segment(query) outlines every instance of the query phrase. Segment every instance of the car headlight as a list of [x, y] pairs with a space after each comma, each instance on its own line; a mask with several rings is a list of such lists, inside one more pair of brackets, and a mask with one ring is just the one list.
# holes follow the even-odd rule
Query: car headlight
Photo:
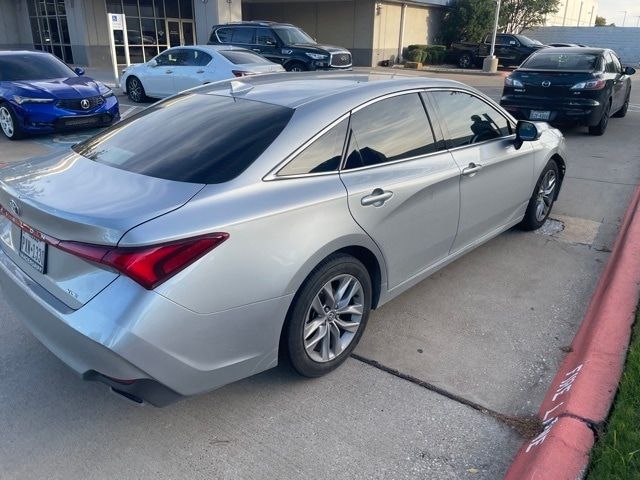
[[328, 58], [328, 55], [316, 53], [306, 53], [306, 55], [315, 60], [322, 60]]
[[55, 101], [55, 99], [51, 98], [26, 97], [22, 96], [14, 95], [12, 99], [17, 103], [21, 105], [25, 103], [37, 103], [42, 104], [47, 103], [51, 103]]
[[103, 98], [108, 98], [114, 96], [114, 93], [112, 89], [108, 89], [100, 93]]

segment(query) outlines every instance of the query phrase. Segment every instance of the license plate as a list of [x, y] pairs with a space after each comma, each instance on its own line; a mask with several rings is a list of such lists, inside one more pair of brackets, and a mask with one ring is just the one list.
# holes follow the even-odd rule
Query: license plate
[[530, 119], [533, 120], [540, 120], [545, 121], [550, 119], [551, 113], [550, 111], [538, 111], [532, 110], [530, 113]]
[[45, 242], [25, 231], [21, 231], [20, 251], [19, 253], [21, 258], [22, 258], [40, 273], [45, 273], [47, 246]]
[[84, 126], [97, 124], [100, 120], [96, 117], [79, 117], [75, 118], [71, 118], [65, 119], [65, 126], [80, 126], [80, 125]]

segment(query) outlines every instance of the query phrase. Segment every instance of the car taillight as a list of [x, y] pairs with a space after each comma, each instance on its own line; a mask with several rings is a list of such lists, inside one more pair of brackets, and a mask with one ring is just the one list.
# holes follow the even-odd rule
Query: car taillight
[[252, 72], [242, 71], [236, 70], [232, 70], [232, 74], [233, 73], [235, 77], [243, 77], [253, 75], [255, 74]]
[[606, 88], [606, 81], [602, 79], [596, 79], [588, 81], [581, 82], [574, 85], [570, 90], [600, 90]]
[[515, 79], [511, 76], [507, 76], [504, 82], [505, 86], [509, 87], [520, 88], [524, 88], [523, 84], [520, 80], [516, 79]]
[[150, 291], [179, 272], [225, 241], [230, 236], [226, 233], [215, 233], [212, 234], [164, 244], [139, 247], [110, 247], [70, 241], [62, 241], [57, 244], [57, 248], [87, 260], [106, 265], [127, 276]]

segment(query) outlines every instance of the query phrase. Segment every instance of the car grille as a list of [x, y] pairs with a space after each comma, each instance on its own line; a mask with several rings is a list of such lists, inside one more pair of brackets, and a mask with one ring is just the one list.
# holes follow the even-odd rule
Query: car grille
[[336, 67], [344, 67], [351, 66], [352, 62], [351, 55], [350, 53], [339, 53], [331, 55], [331, 66]]
[[[57, 104], [59, 108], [68, 110], [81, 111], [87, 111], [103, 105], [105, 101], [102, 96], [95, 96], [93, 97], [82, 98], [68, 99], [63, 99], [59, 100]], [[84, 107], [83, 105], [83, 101], [86, 101]]]
[[105, 126], [111, 124], [114, 119], [111, 115], [107, 113], [97, 114], [84, 116], [66, 117], [58, 118], [54, 123], [54, 128], [61, 130], [72, 128], [87, 128]]

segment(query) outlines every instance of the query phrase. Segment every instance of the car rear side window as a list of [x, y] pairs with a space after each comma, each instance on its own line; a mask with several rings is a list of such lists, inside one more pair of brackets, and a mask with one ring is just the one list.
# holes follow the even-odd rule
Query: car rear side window
[[205, 66], [209, 64], [212, 59], [211, 55], [207, 53], [200, 50], [190, 49], [182, 49], [183, 66]]
[[254, 34], [255, 28], [239, 27], [241, 28], [234, 28], [232, 35], [231, 43], [238, 44], [254, 44]]
[[391, 97], [374, 103], [352, 114], [351, 119], [351, 138], [346, 165], [346, 169], [350, 169], [375, 165], [387, 162], [415, 157], [431, 153], [438, 150], [425, 109], [418, 94], [413, 93]]
[[[220, 43], [231, 43], [232, 33], [232, 29], [230, 28], [219, 28], [212, 34], [212, 38], [215, 35]], [[211, 39], [215, 41], [213, 38]]]
[[74, 146], [73, 150], [86, 158], [124, 170], [162, 179], [194, 183], [222, 183], [237, 177], [263, 153], [288, 124], [294, 110], [286, 107], [243, 99], [202, 93], [190, 93], [176, 96], [158, 103], [87, 140]]
[[339, 167], [341, 159], [348, 126], [348, 119], [344, 119], [314, 141], [278, 172], [278, 176], [309, 174], [336, 171]]
[[267, 64], [271, 63], [263, 57], [252, 53], [253, 52], [242, 50], [225, 50], [219, 52], [222, 56], [234, 64], [240, 65], [247, 64]]
[[499, 112], [488, 104], [476, 97], [463, 92], [453, 91], [432, 92], [445, 127], [448, 131], [448, 138], [450, 149], [500, 138], [511, 134], [511, 127], [507, 119]]

